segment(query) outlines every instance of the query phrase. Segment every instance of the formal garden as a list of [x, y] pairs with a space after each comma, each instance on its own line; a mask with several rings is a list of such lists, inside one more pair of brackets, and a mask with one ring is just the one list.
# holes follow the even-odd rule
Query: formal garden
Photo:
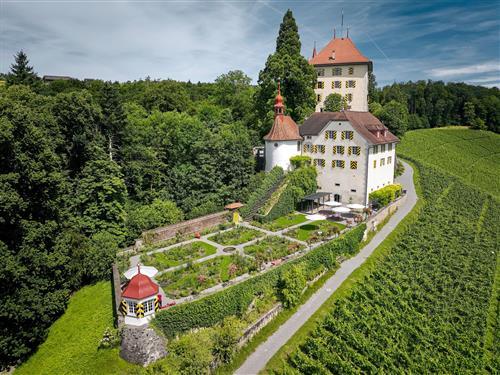
[[276, 232], [307, 221], [307, 220], [304, 214], [296, 213], [293, 213], [283, 216], [269, 222], [262, 223], [258, 221], [252, 221], [251, 225], [258, 227], [271, 231]]
[[315, 221], [305, 224], [299, 227], [286, 232], [285, 231], [285, 235], [308, 243], [313, 243], [321, 241], [339, 234], [339, 233], [347, 227], [343, 224], [327, 220], [321, 220]]
[[243, 227], [237, 227], [235, 229], [219, 233], [214, 236], [208, 237], [209, 240], [225, 246], [231, 246], [243, 244], [250, 241], [265, 235], [263, 232], [254, 229]]
[[269, 236], [248, 246], [244, 247], [244, 253], [253, 256], [258, 264], [260, 264], [282, 258], [304, 249], [304, 246], [297, 242], [294, 242], [278, 236]]

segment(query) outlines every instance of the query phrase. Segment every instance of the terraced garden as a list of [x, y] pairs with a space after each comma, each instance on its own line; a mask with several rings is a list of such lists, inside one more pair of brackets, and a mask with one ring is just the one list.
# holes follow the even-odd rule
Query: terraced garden
[[293, 213], [293, 214], [286, 215], [269, 222], [263, 223], [257, 221], [253, 221], [251, 224], [254, 226], [262, 228], [274, 232], [285, 229], [289, 227], [303, 223], [307, 220], [304, 214]]
[[184, 268], [177, 270], [164, 273], [157, 277], [157, 280], [169, 297], [174, 298], [185, 297], [189, 295], [196, 294], [206, 289], [221, 283], [226, 282], [238, 276], [257, 269], [255, 263], [252, 259], [236, 255], [221, 256], [199, 263], [190, 263]]
[[283, 233], [288, 236], [293, 238], [310, 243], [321, 241], [325, 239], [333, 236], [343, 230], [346, 226], [342, 224], [327, 220], [319, 220], [303, 225], [299, 227]]
[[208, 239], [219, 244], [226, 246], [230, 246], [239, 245], [250, 241], [257, 238], [265, 236], [263, 232], [256, 230], [244, 227], [237, 227], [237, 228], [208, 237]]
[[196, 241], [166, 250], [162, 252], [153, 253], [152, 255], [143, 254], [140, 259], [142, 264], [156, 267], [159, 271], [205, 257], [216, 253], [216, 247], [205, 242], [201, 241]]
[[254, 244], [244, 247], [244, 253], [253, 256], [259, 264], [263, 262], [266, 262], [278, 259], [297, 252], [305, 248], [304, 246], [296, 242], [293, 242], [278, 236], [268, 236], [261, 240], [259, 240]]

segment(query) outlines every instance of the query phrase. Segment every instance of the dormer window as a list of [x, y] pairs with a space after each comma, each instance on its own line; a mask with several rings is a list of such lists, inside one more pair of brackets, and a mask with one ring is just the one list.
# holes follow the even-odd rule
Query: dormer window
[[335, 60], [336, 56], [335, 51], [332, 51], [332, 53], [330, 57], [331, 60]]
[[378, 129], [376, 132], [376, 137], [379, 138], [380, 136], [380, 132]]
[[383, 135], [385, 138], [387, 134], [387, 130], [384, 129], [383, 131]]

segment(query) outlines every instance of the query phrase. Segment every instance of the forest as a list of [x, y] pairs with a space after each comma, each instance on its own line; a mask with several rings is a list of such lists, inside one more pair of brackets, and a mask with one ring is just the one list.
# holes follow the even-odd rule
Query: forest
[[[272, 124], [274, 95], [280, 78], [287, 111], [299, 124], [314, 110], [315, 72], [302, 55], [298, 28], [291, 12], [287, 11], [281, 24], [275, 50], [267, 59], [255, 86], [247, 75], [237, 70], [220, 75], [213, 83], [197, 83], [148, 78], [126, 82], [106, 82], [100, 79], [43, 81], [23, 51], [16, 54], [10, 71], [0, 76], [0, 256], [4, 263], [0, 271], [0, 370], [24, 360], [44, 339], [48, 328], [63, 312], [70, 295], [83, 286], [107, 278], [118, 249], [128, 245], [144, 230], [217, 211], [230, 201], [245, 200], [263, 181], [263, 173], [258, 173], [252, 148], [259, 145]], [[455, 124], [464, 124], [499, 132], [499, 91], [495, 89], [439, 82], [423, 82], [399, 84], [377, 89], [373, 75], [370, 93], [371, 108], [398, 135], [407, 129]]]

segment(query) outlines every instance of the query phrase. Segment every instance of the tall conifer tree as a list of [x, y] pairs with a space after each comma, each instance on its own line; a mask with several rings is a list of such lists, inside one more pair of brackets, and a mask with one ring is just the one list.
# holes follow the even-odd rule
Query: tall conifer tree
[[275, 52], [268, 57], [264, 69], [260, 71], [258, 82], [259, 87], [256, 96], [256, 107], [261, 123], [260, 130], [262, 136], [268, 131], [272, 123], [273, 113], [273, 101], [276, 95], [278, 78], [281, 80], [282, 95], [285, 99], [287, 113], [297, 122], [302, 121], [308, 114], [314, 110], [315, 104], [314, 84], [316, 80], [316, 74], [314, 69], [300, 53], [301, 45], [297, 24], [290, 9], [285, 14], [279, 30]]
[[11, 72], [7, 77], [7, 81], [10, 85], [17, 84], [21, 84], [30, 85], [34, 83], [38, 78], [37, 74], [34, 72], [33, 67], [29, 65], [29, 60], [26, 54], [21, 49], [15, 56], [15, 63], [11, 65]]

